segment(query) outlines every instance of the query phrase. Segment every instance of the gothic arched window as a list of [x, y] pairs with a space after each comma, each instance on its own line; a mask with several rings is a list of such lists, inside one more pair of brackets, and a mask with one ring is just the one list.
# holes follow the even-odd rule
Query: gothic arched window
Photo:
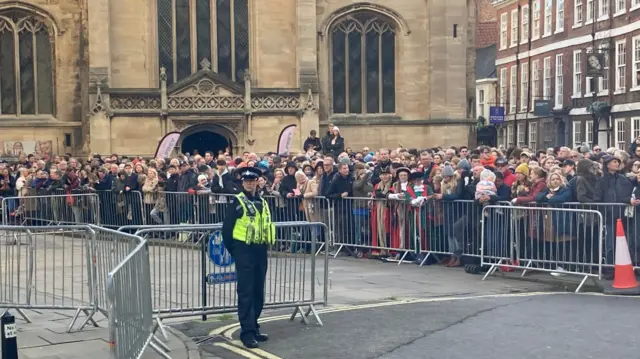
[[331, 30], [332, 72], [332, 91], [333, 113], [351, 113], [356, 114], [379, 113], [395, 113], [395, 28], [385, 19], [373, 13], [364, 12], [345, 16], [332, 26]]
[[211, 62], [211, 69], [233, 81], [244, 82], [243, 72], [249, 67], [249, 37], [248, 0], [157, 0], [158, 30], [159, 64], [167, 69], [168, 83], [174, 83], [198, 71], [201, 62], [206, 59]]
[[22, 11], [2, 11], [0, 15], [0, 115], [27, 115], [54, 114], [53, 85], [53, 33], [47, 26], [43, 19], [33, 14]]

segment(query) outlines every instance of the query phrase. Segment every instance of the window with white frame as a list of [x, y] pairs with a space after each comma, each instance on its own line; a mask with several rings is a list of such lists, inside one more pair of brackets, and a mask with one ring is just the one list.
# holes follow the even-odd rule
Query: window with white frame
[[615, 71], [616, 75], [615, 82], [615, 92], [624, 92], [626, 88], [625, 79], [626, 81], [626, 40], [623, 40], [616, 43], [616, 67]]
[[575, 0], [574, 3], [574, 25], [577, 26], [581, 25], [583, 20], [583, 4], [582, 0]]
[[[608, 48], [606, 44], [602, 44], [600, 47], [600, 51], [602, 51], [604, 56], [604, 64], [603, 68], [602, 75], [599, 79], [599, 93], [606, 93], [609, 89], [609, 77], [610, 69], [609, 71], [610, 63], [610, 59], [609, 52]], [[594, 91], [598, 91], [596, 88]]]
[[521, 63], [521, 89], [520, 93], [521, 99], [521, 111], [526, 111], [529, 98], [528, 99], [529, 81], [529, 63]]
[[626, 119], [616, 119], [615, 122], [615, 139], [616, 147], [621, 150], [625, 150], [626, 145], [625, 136], [625, 131]]
[[533, 11], [532, 18], [533, 16], [532, 29], [532, 39], [534, 40], [540, 37], [540, 0], [534, 0], [533, 7]]
[[626, 9], [626, 0], [615, 0], [615, 14], [621, 14], [625, 13]]
[[525, 44], [528, 40], [529, 32], [529, 7], [527, 6], [523, 6], [521, 12], [522, 10], [521, 23], [521, 29], [520, 33], [521, 37], [521, 42]]
[[577, 148], [581, 146], [582, 142], [581, 123], [580, 121], [573, 121], [572, 126], [573, 147], [573, 148]]
[[543, 61], [543, 99], [546, 100], [550, 100], [551, 92], [551, 57], [546, 57]]
[[586, 121], [586, 125], [585, 127], [586, 129], [585, 134], [585, 138], [583, 142], [586, 142], [590, 148], [592, 144], [593, 134], [593, 121]]
[[497, 141], [498, 146], [502, 146], [506, 148], [507, 146], [505, 136], [505, 128], [503, 127], [498, 130], [498, 137]]
[[507, 93], [507, 68], [502, 68], [500, 71], [500, 95], [499, 102], [500, 100], [500, 105], [504, 107], [506, 105]]
[[500, 19], [500, 30], [501, 28], [500, 37], [500, 49], [506, 49], [507, 47], [508, 21], [508, 17], [507, 13], [502, 13]]
[[552, 32], [552, 6], [553, 0], [545, 0], [544, 19], [544, 36], [549, 36]]
[[511, 46], [516, 46], [518, 41], [518, 11], [519, 10], [515, 9], [511, 12]]
[[525, 147], [526, 143], [525, 142], [525, 124], [523, 123], [521, 123], [517, 125], [517, 132], [518, 130], [517, 136], [517, 140], [518, 142], [517, 147], [521, 148]]
[[564, 29], [564, 0], [556, 0], [556, 32], [562, 32]]
[[582, 96], [582, 73], [581, 50], [576, 50], [573, 54], [573, 97]]
[[632, 0], [632, 3], [631, 8], [634, 10], [638, 8], [640, 8], [640, 0]]
[[478, 106], [478, 116], [485, 116], [484, 107], [485, 98], [483, 89], [480, 89], [478, 92], [478, 98], [477, 102]]
[[563, 54], [556, 54], [556, 61], [555, 84], [555, 108], [561, 108], [563, 105], [563, 73], [562, 69], [563, 65]]
[[543, 136], [544, 140], [543, 145], [544, 148], [548, 148], [553, 146], [555, 134], [553, 130], [553, 125], [552, 123], [547, 121], [543, 123]]
[[[595, 89], [592, 88], [592, 83], [593, 79], [594, 78], [586, 76], [588, 77], [585, 77], [585, 96], [591, 94]], [[588, 58], [589, 54], [590, 54], [594, 51], [593, 50], [592, 48], [587, 48], [586, 51], [585, 58]]]
[[537, 123], [530, 123], [529, 126], [529, 147], [530, 149], [535, 151], [537, 147]]
[[632, 38], [633, 56], [633, 62], [632, 83], [633, 88], [640, 88], [640, 36]]
[[586, 22], [584, 23], [588, 24], [592, 22], [594, 20], [595, 8], [594, 9], [595, 0], [587, 0], [586, 3]]
[[516, 112], [517, 96], [517, 67], [515, 66], [511, 66], [510, 71], [510, 100], [509, 105], [510, 113], [514, 113]]
[[535, 101], [539, 95], [540, 76], [539, 71], [539, 60], [534, 60], [532, 63], [532, 67], [531, 71], [532, 77], [531, 100], [531, 107], [533, 110]]
[[640, 137], [640, 117], [634, 117], [636, 118], [631, 118], [630, 122], [631, 126], [630, 137], [630, 141], [633, 141], [639, 137]]
[[609, 13], [609, 1], [611, 0], [600, 0], [599, 7], [599, 18], [604, 18], [608, 17]]
[[513, 139], [513, 125], [508, 125], [507, 128], [507, 137], [506, 141], [507, 145], [507, 148], [510, 148], [514, 146]]

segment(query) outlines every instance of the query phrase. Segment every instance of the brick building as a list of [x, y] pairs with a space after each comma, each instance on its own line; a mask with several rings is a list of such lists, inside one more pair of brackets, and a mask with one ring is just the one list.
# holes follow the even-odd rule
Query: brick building
[[0, 0], [0, 147], [9, 152], [104, 153], [153, 155], [160, 139], [169, 132], [180, 131], [177, 150], [219, 150], [229, 146], [233, 151], [275, 151], [279, 134], [290, 124], [298, 125], [291, 140], [293, 150], [298, 150], [311, 129], [324, 131], [330, 121], [340, 127], [347, 146], [355, 148], [405, 145], [411, 147], [467, 144], [475, 124], [473, 116], [475, 85], [475, 1], [453, 0], [356, 1], [343, 0]]
[[[498, 48], [496, 62], [498, 81], [498, 102], [505, 107], [507, 115], [505, 124], [498, 132], [498, 144], [506, 146], [519, 145], [537, 149], [561, 145], [575, 147], [583, 142], [593, 143], [594, 117], [598, 117], [597, 142], [602, 147], [613, 146], [626, 149], [631, 138], [640, 137], [640, 0], [504, 0], [493, 2], [498, 14]], [[603, 55], [603, 74], [601, 78], [592, 79], [587, 76], [587, 56], [594, 51]], [[548, 100], [550, 109], [547, 116], [534, 116], [533, 109], [535, 100]], [[595, 96], [595, 103], [611, 109], [598, 116], [591, 115]]]

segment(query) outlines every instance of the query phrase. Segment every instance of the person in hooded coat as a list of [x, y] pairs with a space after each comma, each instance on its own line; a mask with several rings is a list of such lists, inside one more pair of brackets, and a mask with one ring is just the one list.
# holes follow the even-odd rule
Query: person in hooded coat
[[284, 199], [285, 197], [285, 221], [296, 221], [297, 217], [300, 200], [297, 196], [297, 182], [295, 175], [298, 170], [296, 163], [292, 161], [286, 163], [285, 171], [285, 175], [279, 188], [279, 192]]

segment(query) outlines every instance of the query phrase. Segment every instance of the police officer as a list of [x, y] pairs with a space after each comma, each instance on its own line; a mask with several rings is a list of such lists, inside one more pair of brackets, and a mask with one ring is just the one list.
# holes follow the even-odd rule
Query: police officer
[[258, 342], [268, 341], [268, 336], [260, 332], [258, 322], [264, 303], [264, 291], [268, 261], [267, 256], [267, 247], [275, 243], [275, 228], [272, 222], [269, 208], [265, 200], [256, 194], [257, 186], [257, 181], [261, 174], [260, 170], [256, 168], [243, 168], [238, 170], [242, 181], [242, 191], [230, 200], [223, 223], [222, 232], [224, 244], [234, 258], [237, 275], [238, 315], [241, 327], [240, 337], [243, 345], [249, 348], [258, 348]]

